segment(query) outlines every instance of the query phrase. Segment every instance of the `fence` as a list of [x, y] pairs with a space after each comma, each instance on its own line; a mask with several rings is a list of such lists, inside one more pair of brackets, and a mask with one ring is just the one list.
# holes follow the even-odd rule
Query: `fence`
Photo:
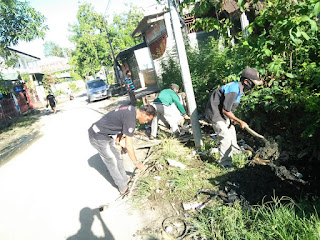
[[0, 100], [0, 127], [5, 126], [7, 125], [8, 121], [9, 121], [18, 116], [18, 112], [15, 104], [14, 99], [10, 98], [11, 99], [4, 99]]

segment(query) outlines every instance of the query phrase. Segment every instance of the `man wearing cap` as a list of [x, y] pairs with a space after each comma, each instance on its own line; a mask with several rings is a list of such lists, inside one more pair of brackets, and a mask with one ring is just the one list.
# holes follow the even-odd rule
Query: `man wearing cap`
[[251, 68], [247, 68], [242, 71], [240, 81], [231, 82], [215, 90], [211, 95], [206, 107], [205, 116], [212, 124], [214, 130], [217, 134], [220, 140], [220, 147], [219, 151], [220, 155], [219, 164], [224, 167], [230, 167], [232, 164], [232, 155], [239, 152], [240, 148], [237, 143], [236, 132], [235, 128], [230, 122], [239, 124], [242, 129], [248, 127], [248, 124], [236, 117], [233, 113], [238, 106], [241, 98], [244, 93], [254, 87], [254, 85], [262, 85], [263, 81], [260, 79], [259, 72], [255, 69]]
[[184, 119], [189, 119], [184, 108], [180, 102], [179, 96], [177, 94], [179, 90], [179, 85], [172, 83], [170, 89], [166, 89], [162, 90], [152, 104], [155, 108], [158, 114], [153, 118], [151, 126], [151, 134], [150, 138], [153, 139], [157, 137], [158, 122], [159, 118], [164, 119], [170, 126], [173, 135], [177, 137], [180, 135], [178, 124], [179, 120], [174, 108], [178, 108]]

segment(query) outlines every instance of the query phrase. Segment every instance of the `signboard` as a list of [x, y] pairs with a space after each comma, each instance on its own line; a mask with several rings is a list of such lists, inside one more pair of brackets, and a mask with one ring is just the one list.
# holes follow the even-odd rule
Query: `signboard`
[[15, 88], [14, 86], [15, 92], [20, 93], [18, 92], [22, 92], [22, 88], [17, 86]]

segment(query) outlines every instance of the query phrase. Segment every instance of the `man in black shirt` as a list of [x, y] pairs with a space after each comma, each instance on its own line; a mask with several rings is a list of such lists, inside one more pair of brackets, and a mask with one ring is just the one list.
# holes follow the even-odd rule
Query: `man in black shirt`
[[123, 149], [120, 145], [120, 141], [123, 135], [125, 135], [125, 145], [129, 156], [133, 163], [138, 169], [143, 170], [145, 166], [137, 160], [133, 146], [132, 139], [136, 125], [136, 119], [142, 124], [152, 120], [156, 113], [155, 107], [147, 105], [137, 109], [133, 106], [122, 107], [108, 113], [90, 127], [88, 131], [89, 133], [89, 140], [93, 147], [97, 149], [102, 159], [111, 175], [121, 194], [128, 192], [128, 178], [125, 171], [121, 154]]
[[49, 91], [47, 97], [46, 96], [47, 102], [47, 106], [50, 104], [51, 109], [55, 112], [53, 113], [56, 113], [56, 101], [54, 95], [52, 95], [51, 91]]

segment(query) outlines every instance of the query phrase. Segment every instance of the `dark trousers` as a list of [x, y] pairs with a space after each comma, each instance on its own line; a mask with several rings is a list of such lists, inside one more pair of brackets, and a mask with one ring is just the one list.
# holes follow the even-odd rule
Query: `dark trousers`
[[126, 190], [128, 186], [127, 183], [128, 179], [129, 179], [126, 173], [123, 163], [123, 159], [120, 152], [117, 148], [115, 144], [115, 140], [113, 138], [102, 140], [95, 139], [94, 136], [89, 135], [89, 139], [92, 146], [98, 150], [100, 156], [107, 168], [116, 185], [117, 185], [120, 192]]
[[130, 100], [130, 105], [135, 106], [136, 106], [136, 99], [134, 91], [130, 89], [129, 91], [128, 89], [128, 93]]

